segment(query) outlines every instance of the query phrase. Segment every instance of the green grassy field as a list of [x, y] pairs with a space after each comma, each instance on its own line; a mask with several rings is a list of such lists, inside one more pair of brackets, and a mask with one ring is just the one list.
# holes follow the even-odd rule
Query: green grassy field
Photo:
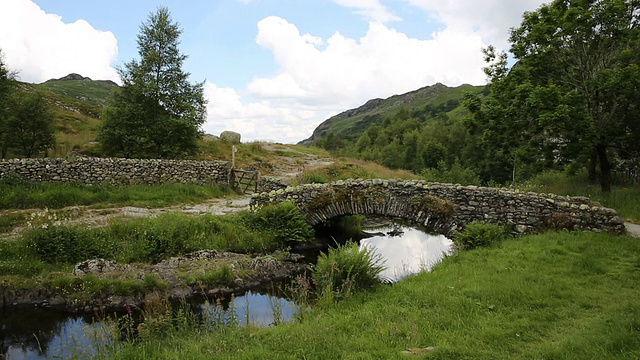
[[127, 344], [107, 357], [117, 359], [213, 359], [401, 359], [414, 358], [439, 359], [640, 359], [640, 253], [640, 242], [636, 239], [603, 234], [577, 232], [573, 233], [551, 233], [510, 240], [489, 248], [458, 253], [446, 259], [431, 272], [417, 275], [390, 286], [381, 285], [373, 291], [360, 293], [331, 307], [315, 308], [301, 315], [299, 321], [264, 329], [249, 327], [227, 327], [211, 332], [196, 329], [173, 332], [162, 338]]

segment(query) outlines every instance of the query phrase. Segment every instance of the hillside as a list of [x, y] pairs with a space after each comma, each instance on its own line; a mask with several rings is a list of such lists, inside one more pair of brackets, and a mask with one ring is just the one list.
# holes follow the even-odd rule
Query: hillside
[[38, 90], [42, 92], [50, 102], [54, 115], [56, 146], [54, 150], [47, 155], [51, 156], [64, 156], [73, 151], [86, 151], [90, 153], [97, 136], [100, 122], [99, 118], [104, 107], [107, 106], [114, 90], [119, 86], [115, 83], [107, 80], [95, 80], [76, 74], [70, 74], [62, 78], [49, 80], [40, 84], [19, 83], [18, 88], [22, 91], [29, 92]]
[[484, 91], [484, 86], [463, 85], [456, 87], [451, 87], [438, 83], [432, 86], [428, 86], [404, 94], [392, 96], [386, 99], [371, 99], [358, 108], [345, 111], [326, 120], [316, 128], [310, 138], [303, 140], [301, 144], [310, 145], [332, 133], [344, 139], [352, 141], [357, 140], [370, 125], [382, 123], [385, 117], [392, 116], [401, 109], [405, 109], [415, 116], [428, 117], [444, 110], [451, 117], [456, 117], [465, 112], [459, 105], [465, 92], [480, 92]]
[[37, 89], [51, 92], [58, 95], [101, 107], [106, 107], [113, 92], [118, 86], [115, 82], [108, 80], [95, 80], [76, 74], [70, 74], [59, 79], [52, 79], [40, 84], [34, 85]]

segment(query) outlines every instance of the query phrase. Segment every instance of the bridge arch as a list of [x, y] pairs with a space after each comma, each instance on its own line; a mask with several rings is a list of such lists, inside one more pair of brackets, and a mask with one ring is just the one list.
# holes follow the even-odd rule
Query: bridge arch
[[415, 181], [373, 179], [369, 180], [349, 179], [326, 184], [310, 184], [265, 192], [253, 195], [251, 201], [253, 207], [288, 201], [293, 202], [305, 215], [309, 224], [316, 225], [335, 217], [346, 215], [377, 215], [404, 219], [446, 234], [471, 222], [482, 221], [512, 225], [516, 234], [533, 233], [548, 229], [607, 231], [618, 233], [625, 233], [624, 223], [614, 210], [603, 207], [587, 198], [562, 196], [505, 189]]

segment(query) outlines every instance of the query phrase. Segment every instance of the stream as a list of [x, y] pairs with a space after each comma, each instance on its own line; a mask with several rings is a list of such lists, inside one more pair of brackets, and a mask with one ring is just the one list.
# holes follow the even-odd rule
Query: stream
[[[19, 359], [86, 358], [97, 352], [103, 353], [113, 346], [112, 327], [104, 324], [114, 324], [103, 320], [126, 316], [126, 312], [111, 314], [79, 315], [52, 308], [30, 308], [22, 307], [0, 311], [0, 359]], [[381, 257], [386, 268], [380, 276], [387, 282], [396, 282], [407, 276], [424, 270], [428, 271], [453, 250], [453, 242], [442, 235], [432, 235], [418, 229], [400, 224], [392, 223], [363, 229], [369, 234], [376, 234], [360, 241], [360, 246], [370, 248]], [[299, 309], [298, 305], [285, 297], [282, 290], [286, 282], [254, 289], [242, 294], [217, 300], [212, 304], [201, 301], [189, 301], [190, 308], [201, 317], [212, 316], [224, 322], [231, 321], [239, 325], [272, 326], [281, 322], [291, 321]]]

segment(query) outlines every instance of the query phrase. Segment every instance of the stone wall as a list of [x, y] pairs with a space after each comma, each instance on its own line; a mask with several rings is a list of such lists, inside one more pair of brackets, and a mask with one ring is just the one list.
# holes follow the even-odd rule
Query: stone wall
[[262, 193], [263, 192], [267, 192], [275, 191], [287, 188], [289, 185], [284, 182], [284, 181], [277, 178], [266, 176], [261, 176], [258, 185], [258, 192]]
[[169, 183], [188, 183], [195, 184], [228, 183], [229, 171], [229, 163], [224, 161], [161, 160], [152, 159], [148, 160], [136, 159], [80, 157], [76, 158], [48, 158], [0, 160], [0, 178], [15, 176], [27, 180], [49, 182], [75, 182], [87, 184], [146, 184]]
[[624, 223], [614, 210], [605, 208], [582, 197], [572, 197], [516, 191], [505, 189], [435, 183], [419, 181], [385, 180], [359, 180], [338, 181], [330, 184], [312, 184], [260, 193], [253, 196], [251, 202], [253, 207], [290, 200], [294, 202], [305, 214], [309, 223], [314, 225], [338, 216], [354, 214], [374, 214], [391, 217], [403, 218], [446, 234], [471, 222], [484, 221], [513, 225], [514, 234], [533, 233], [547, 229], [557, 229], [625, 232]]

